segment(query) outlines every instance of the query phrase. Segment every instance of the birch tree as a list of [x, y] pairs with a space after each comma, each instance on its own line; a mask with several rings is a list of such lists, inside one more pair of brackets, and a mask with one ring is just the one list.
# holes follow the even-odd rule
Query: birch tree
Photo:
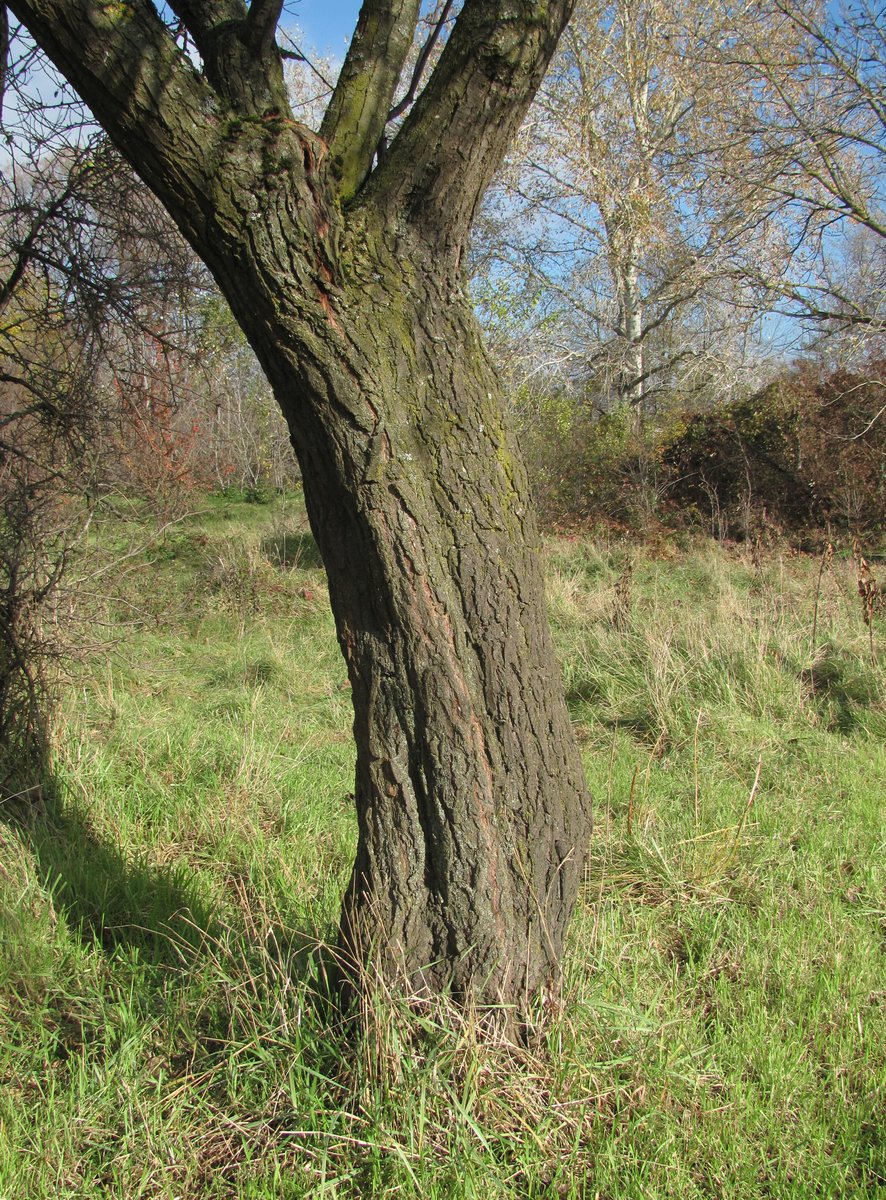
[[[485, 248], [512, 277], [535, 289], [543, 315], [548, 362], [569, 378], [590, 385], [605, 406], [631, 405], [639, 412], [654, 405], [663, 391], [685, 395], [717, 378], [721, 392], [728, 389], [743, 363], [759, 307], [741, 269], [742, 261], [768, 262], [772, 249], [765, 222], [766, 200], [749, 189], [728, 186], [720, 164], [726, 145], [737, 159], [723, 116], [723, 92], [746, 96], [756, 78], [754, 71], [699, 54], [699, 47], [727, 37], [734, 15], [692, 0], [676, 9], [657, 0], [588, 0], [580, 5], [504, 171], [488, 219], [493, 227]], [[753, 25], [757, 16], [748, 12], [739, 19]]]

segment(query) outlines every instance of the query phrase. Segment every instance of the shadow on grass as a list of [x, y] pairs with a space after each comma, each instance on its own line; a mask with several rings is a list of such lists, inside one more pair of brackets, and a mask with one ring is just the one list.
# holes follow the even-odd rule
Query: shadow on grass
[[84, 942], [98, 946], [107, 954], [137, 957], [142, 966], [185, 976], [211, 965], [210, 973], [233, 979], [264, 976], [269, 982], [305, 984], [324, 1010], [331, 1004], [327, 979], [332, 978], [334, 955], [313, 932], [290, 929], [285, 921], [231, 923], [218, 917], [201, 896], [187, 865], [158, 866], [142, 858], [130, 858], [96, 834], [88, 818], [76, 805], [61, 799], [53, 783], [45, 786], [42, 801], [26, 811], [0, 808], [0, 818], [30, 851], [39, 883], [52, 896], [53, 904]]
[[566, 702], [571, 707], [592, 703], [600, 699], [602, 690], [598, 682], [592, 679], [577, 678], [571, 682], [566, 691]]
[[137, 858], [131, 860], [97, 836], [86, 817], [72, 804], [61, 801], [53, 784], [45, 787], [42, 802], [25, 815], [21, 810], [9, 815], [8, 823], [30, 852], [42, 887], [52, 894], [53, 902], [81, 937], [98, 945], [109, 953], [119, 949], [137, 950], [139, 958], [148, 965], [179, 967], [202, 949], [215, 932], [212, 915], [197, 895], [183, 867], [160, 868]]
[[828, 722], [828, 727], [846, 736], [862, 723], [864, 712], [880, 702], [880, 691], [875, 677], [860, 664], [832, 647], [826, 646], [819, 653], [817, 660], [810, 666], [800, 671], [799, 676], [809, 695]]

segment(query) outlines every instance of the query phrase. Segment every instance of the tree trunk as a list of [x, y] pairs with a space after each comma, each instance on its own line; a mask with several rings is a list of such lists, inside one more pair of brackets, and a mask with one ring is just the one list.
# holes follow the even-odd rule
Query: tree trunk
[[319, 137], [291, 118], [274, 38], [278, 0], [170, 0], [201, 56], [198, 71], [147, 0], [12, 0], [12, 6], [90, 104], [215, 276], [274, 388], [302, 467], [309, 517], [326, 565], [337, 632], [353, 686], [359, 850], [342, 917], [341, 945], [355, 980], [369, 968], [412, 997], [445, 991], [481, 1006], [505, 1005], [521, 1019], [554, 982], [590, 832], [590, 806], [546, 628], [543, 590], [526, 479], [463, 288], [462, 263], [473, 213], [539, 83], [573, 4], [566, 0], [466, 0], [425, 89], [381, 160], [376, 157], [418, 17], [419, 0], [366, 0]]
[[503, 421], [498, 384], [455, 271], [403, 271], [403, 262], [428, 264], [433, 248], [354, 219], [337, 236], [338, 260], [323, 263], [322, 326], [299, 317], [269, 329], [239, 272], [229, 295], [260, 352], [290, 427], [303, 474], [309, 518], [326, 564], [333, 612], [351, 683], [355, 715], [358, 852], [342, 918], [341, 943], [346, 962], [380, 971], [397, 988], [415, 996], [446, 990], [484, 1005], [509, 1005], [522, 1015], [555, 979], [591, 827], [584, 780], [547, 631], [537, 534], [520, 455]]
[[636, 261], [630, 260], [625, 265], [620, 287], [622, 315], [621, 320], [624, 342], [624, 361], [620, 399], [634, 410], [635, 432], [641, 432], [645, 415], [644, 406], [645, 393], [644, 370], [644, 350], [642, 338], [642, 300], [639, 287]]

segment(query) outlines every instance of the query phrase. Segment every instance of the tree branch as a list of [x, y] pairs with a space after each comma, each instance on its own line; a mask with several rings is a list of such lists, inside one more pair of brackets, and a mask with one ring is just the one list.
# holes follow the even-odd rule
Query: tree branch
[[12, 0], [10, 7], [84, 99], [122, 153], [174, 213], [186, 237], [198, 238], [203, 227], [204, 198], [214, 178], [218, 145], [231, 113], [178, 47], [149, 0], [128, 0], [112, 5], [96, 0]]
[[264, 58], [272, 48], [276, 29], [282, 10], [284, 0], [252, 0], [247, 14], [244, 39], [248, 47], [258, 56]]
[[354, 195], [371, 169], [373, 158], [386, 124], [399, 78], [411, 46], [420, 8], [420, 0], [364, 0], [355, 32], [330, 103], [323, 118], [320, 135], [328, 144], [332, 171], [339, 179], [342, 198], [347, 199]]
[[215, 90], [243, 115], [260, 116], [271, 111], [289, 116], [288, 103], [282, 68], [282, 57], [275, 46], [274, 36], [284, 0], [254, 0], [247, 10], [245, 0], [170, 0], [170, 6], [193, 39], [203, 61], [204, 74]]
[[244, 0], [170, 0], [169, 7], [186, 27], [204, 61], [210, 51], [210, 42], [214, 31], [226, 24], [246, 21], [247, 11]]
[[9, 44], [10, 43], [8, 13], [4, 3], [0, 3], [0, 122], [2, 122], [3, 103], [5, 94], [8, 65]]
[[42, 229], [60, 213], [89, 173], [89, 166], [76, 179], [69, 181], [59, 196], [52, 200], [43, 211], [37, 212], [26, 234], [14, 248], [15, 260], [7, 277], [0, 282], [0, 313], [6, 307], [22, 280], [29, 266], [36, 256], [36, 247]]
[[539, 84], [575, 3], [569, 0], [466, 0], [439, 60], [425, 88], [385, 156], [365, 185], [365, 198], [384, 208], [399, 206], [413, 224], [440, 250], [448, 248], [460, 259], [477, 206]]
[[445, 0], [443, 8], [417, 59], [407, 91], [403, 98], [393, 107], [388, 115], [387, 121], [391, 122], [404, 114], [415, 100], [423, 75], [437, 42], [448, 19], [454, 0]]

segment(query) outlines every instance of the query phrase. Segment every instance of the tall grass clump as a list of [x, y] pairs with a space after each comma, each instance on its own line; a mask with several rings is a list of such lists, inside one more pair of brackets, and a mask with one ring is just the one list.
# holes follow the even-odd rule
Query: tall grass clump
[[[882, 801], [886, 791], [886, 693], [882, 612], [872, 612], [874, 657], [857, 590], [857, 560], [837, 549], [827, 564], [785, 551], [746, 556], [705, 542], [679, 552], [575, 538], [551, 541], [547, 551], [550, 607], [567, 693], [595, 798], [597, 823], [561, 985], [519, 1045], [503, 1038], [499, 1023], [446, 1004], [412, 1003], [368, 979], [358, 1020], [344, 1020], [331, 1001], [338, 909], [355, 848], [350, 698], [328, 608], [323, 571], [299, 504], [291, 496], [260, 505], [218, 500], [146, 544], [104, 594], [99, 615], [107, 653], [80, 664], [68, 687], [54, 750], [54, 796], [39, 812], [0, 824], [0, 1189], [3, 1199], [336, 1197], [545, 1198], [875, 1197], [886, 1192], [886, 990], [886, 873], [882, 852]], [[118, 517], [98, 519], [94, 536], [105, 547], [132, 541]]]

